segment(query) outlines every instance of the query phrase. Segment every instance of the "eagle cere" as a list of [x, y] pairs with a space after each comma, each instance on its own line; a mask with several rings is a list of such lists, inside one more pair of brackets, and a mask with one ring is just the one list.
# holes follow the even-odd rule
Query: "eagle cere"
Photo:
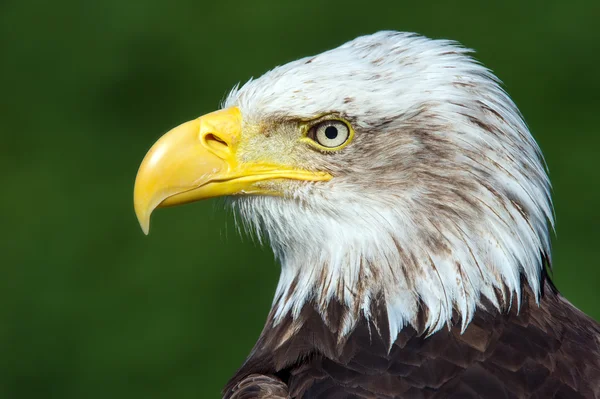
[[571, 305], [558, 292], [548, 277], [553, 216], [549, 182], [541, 153], [518, 110], [492, 73], [470, 57], [470, 51], [449, 40], [433, 40], [413, 34], [386, 31], [358, 38], [332, 50], [283, 65], [231, 91], [220, 110], [181, 125], [163, 136], [148, 153], [138, 172], [134, 192], [134, 211], [147, 234], [152, 210], [159, 208], [225, 195], [247, 229], [267, 239], [281, 265], [281, 276], [265, 327], [248, 358], [223, 391], [227, 398], [600, 398], [600, 326]]

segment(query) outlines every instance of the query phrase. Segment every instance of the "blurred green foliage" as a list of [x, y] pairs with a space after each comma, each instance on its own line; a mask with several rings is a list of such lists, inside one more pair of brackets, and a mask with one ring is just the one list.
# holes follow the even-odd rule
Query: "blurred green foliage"
[[600, 318], [599, 266], [600, 212], [599, 156], [600, 62], [599, 1], [405, 2], [396, 1], [263, 1], [183, 2], [102, 0], [97, 2], [69, 0], [56, 2], [3, 0], [0, 4], [1, 145], [0, 150], [2, 233], [0, 241], [0, 398], [215, 398], [230, 375], [241, 364], [261, 330], [279, 274], [269, 251], [237, 236], [231, 219], [216, 200], [156, 213], [151, 236], [142, 235], [132, 209], [132, 189], [136, 170], [147, 149], [163, 132], [180, 123], [215, 109], [231, 86], [285, 62], [331, 48], [355, 37], [383, 29], [414, 31], [430, 36], [456, 39], [477, 51], [477, 57], [498, 74], [521, 110], [545, 153], [554, 186], [558, 236], [554, 250], [555, 281], [566, 297], [592, 317]]

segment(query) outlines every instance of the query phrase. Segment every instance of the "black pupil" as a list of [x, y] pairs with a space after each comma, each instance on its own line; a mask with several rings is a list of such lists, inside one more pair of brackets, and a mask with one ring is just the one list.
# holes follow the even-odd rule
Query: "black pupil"
[[331, 140], [335, 139], [338, 135], [338, 129], [334, 126], [328, 126], [325, 130], [325, 136], [329, 139]]

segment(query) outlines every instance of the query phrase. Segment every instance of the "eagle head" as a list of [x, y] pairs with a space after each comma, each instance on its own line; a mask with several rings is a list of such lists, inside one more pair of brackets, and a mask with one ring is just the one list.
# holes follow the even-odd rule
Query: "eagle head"
[[137, 175], [134, 197], [135, 209], [144, 231], [148, 231], [150, 215], [155, 208], [226, 195], [244, 227], [267, 239], [283, 268], [273, 304], [272, 321], [275, 325], [286, 316], [297, 318], [305, 306], [315, 307], [327, 324], [332, 303], [340, 304], [344, 315], [336, 318], [341, 336], [349, 332], [360, 318], [372, 318], [375, 306], [383, 308], [391, 337], [408, 325], [430, 334], [459, 317], [464, 330], [479, 306], [492, 306], [504, 311], [521, 293], [523, 282], [539, 295], [542, 272], [550, 253], [549, 226], [553, 224], [550, 188], [541, 153], [517, 109], [492, 73], [469, 56], [470, 51], [451, 41], [431, 39], [408, 33], [381, 32], [358, 38], [332, 50], [283, 65], [231, 91], [220, 110], [181, 125], [163, 136], [148, 153]]

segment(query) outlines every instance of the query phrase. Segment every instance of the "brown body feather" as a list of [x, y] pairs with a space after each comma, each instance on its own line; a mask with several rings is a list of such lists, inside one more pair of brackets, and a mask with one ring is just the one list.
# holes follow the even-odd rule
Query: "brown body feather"
[[[336, 315], [343, 315], [338, 306], [330, 306], [330, 320], [325, 322], [318, 312], [307, 306], [297, 320], [286, 319], [273, 328], [270, 320], [247, 361], [225, 388], [225, 398], [338, 398], [490, 398], [517, 399], [525, 398], [554, 399], [600, 398], [600, 325], [575, 308], [552, 287], [550, 282], [545, 282], [545, 291], [538, 305], [533, 294], [526, 288], [519, 312], [515, 300], [507, 314], [500, 314], [492, 307], [478, 310], [465, 332], [461, 333], [459, 323], [449, 329], [445, 328], [428, 337], [409, 327], [404, 329], [388, 351], [389, 339], [380, 333], [386, 330], [385, 326], [363, 320], [344, 340], [339, 340], [336, 328]], [[379, 313], [373, 320], [385, 321], [385, 314]]]

